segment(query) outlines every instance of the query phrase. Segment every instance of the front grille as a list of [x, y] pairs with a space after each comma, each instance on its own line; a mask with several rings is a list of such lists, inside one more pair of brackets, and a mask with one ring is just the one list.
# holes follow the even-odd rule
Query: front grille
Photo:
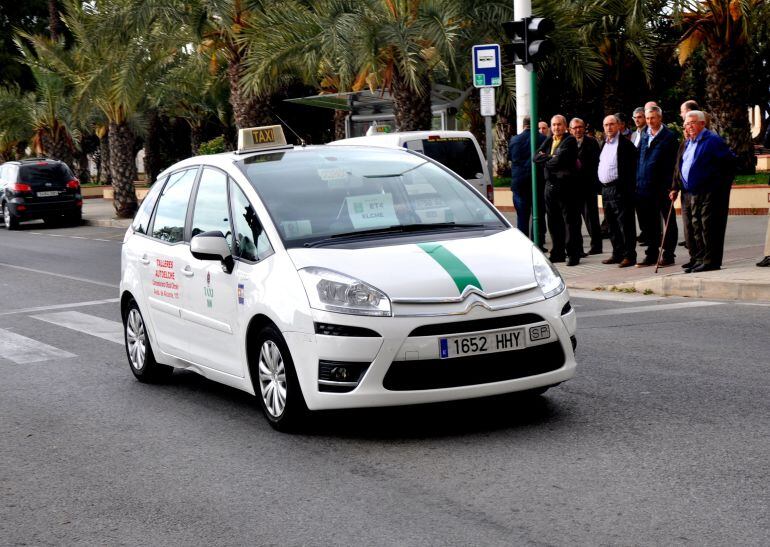
[[530, 313], [517, 315], [497, 317], [491, 318], [456, 322], [425, 325], [418, 327], [411, 332], [409, 337], [445, 335], [490, 330], [540, 322], [544, 320], [541, 316]]
[[436, 389], [491, 383], [531, 376], [556, 370], [564, 366], [565, 356], [560, 343], [556, 341], [551, 343], [520, 350], [458, 358], [409, 361], [397, 361], [392, 363], [383, 381], [385, 389], [399, 391]]
[[381, 337], [378, 333], [372, 330], [365, 328], [353, 326], [341, 325], [315, 322], [314, 325], [316, 334], [332, 336], [357, 337]]

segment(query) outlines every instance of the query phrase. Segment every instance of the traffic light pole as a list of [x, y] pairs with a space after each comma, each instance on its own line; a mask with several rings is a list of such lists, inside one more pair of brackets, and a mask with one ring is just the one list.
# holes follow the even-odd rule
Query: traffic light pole
[[537, 167], [534, 160], [537, 149], [538, 121], [537, 78], [536, 72], [533, 66], [530, 75], [530, 140], [531, 164], [532, 204], [532, 235], [534, 243], [539, 249], [545, 244], [540, 239], [540, 210], [537, 174]]

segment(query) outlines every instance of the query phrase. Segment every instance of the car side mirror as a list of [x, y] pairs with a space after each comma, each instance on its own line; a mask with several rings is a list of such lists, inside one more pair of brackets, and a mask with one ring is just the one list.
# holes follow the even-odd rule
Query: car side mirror
[[224, 269], [228, 274], [232, 271], [234, 262], [231, 252], [224, 236], [221, 231], [210, 231], [198, 234], [191, 239], [190, 246], [191, 254], [196, 258], [200, 260], [219, 260], [222, 264]]

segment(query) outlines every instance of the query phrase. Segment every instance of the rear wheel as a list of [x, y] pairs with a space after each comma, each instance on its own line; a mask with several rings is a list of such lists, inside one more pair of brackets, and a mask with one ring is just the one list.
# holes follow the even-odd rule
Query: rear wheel
[[159, 382], [171, 376], [174, 368], [156, 362], [150, 343], [143, 317], [135, 301], [131, 300], [124, 316], [124, 335], [127, 357], [133, 373], [139, 381], [148, 383]]
[[81, 225], [82, 221], [82, 213], [79, 209], [77, 212], [69, 214], [65, 216], [65, 221], [67, 225], [73, 226], [77, 226]]
[[3, 203], [2, 207], [2, 211], [4, 224], [6, 229], [10, 230], [14, 230], [18, 228], [19, 222], [18, 217], [14, 216], [11, 212], [6, 203]]
[[292, 359], [287, 346], [280, 332], [274, 326], [267, 326], [260, 331], [254, 346], [256, 354], [252, 360], [252, 381], [263, 411], [270, 425], [276, 430], [286, 432], [298, 429], [309, 413], [299, 385]]

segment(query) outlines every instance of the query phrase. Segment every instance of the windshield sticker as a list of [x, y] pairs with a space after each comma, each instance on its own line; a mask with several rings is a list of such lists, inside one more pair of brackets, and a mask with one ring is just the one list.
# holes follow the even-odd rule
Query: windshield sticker
[[442, 245], [434, 243], [423, 243], [417, 245], [436, 261], [450, 276], [454, 282], [460, 294], [470, 285], [483, 291], [482, 285], [470, 269], [455, 255]]
[[292, 221], [284, 221], [280, 223], [284, 236], [288, 239], [294, 239], [310, 235], [312, 234], [312, 226], [310, 220], [296, 220]]
[[396, 225], [400, 224], [394, 208], [392, 194], [371, 194], [367, 195], [354, 196], [346, 198], [350, 218], [355, 229], [366, 229]]
[[452, 211], [448, 208], [434, 208], [430, 209], [426, 208], [427, 209], [415, 209], [415, 213], [418, 215], [422, 222], [427, 224], [432, 223], [454, 222], [454, 216]]
[[405, 184], [404, 187], [409, 195], [434, 194], [438, 193], [433, 185], [426, 183], [417, 183], [413, 184]]
[[156, 259], [156, 268], [152, 282], [153, 290], [153, 295], [173, 299], [179, 299], [179, 285], [177, 284], [174, 269], [174, 261], [166, 259]]
[[348, 175], [344, 168], [338, 167], [334, 168], [321, 168], [317, 169], [318, 176], [324, 181], [328, 182], [341, 179], [346, 179]]

